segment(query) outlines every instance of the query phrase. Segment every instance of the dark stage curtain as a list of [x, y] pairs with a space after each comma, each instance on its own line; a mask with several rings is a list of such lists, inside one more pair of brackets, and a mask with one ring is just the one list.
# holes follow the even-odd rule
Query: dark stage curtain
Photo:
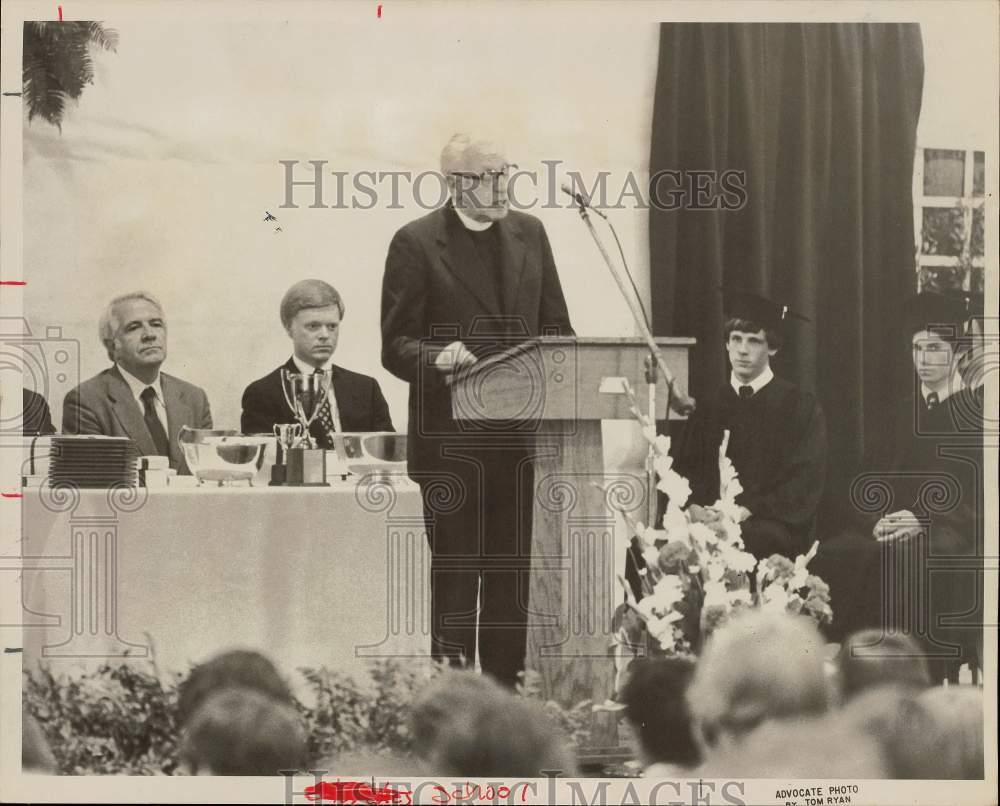
[[[895, 398], [910, 385], [912, 371], [899, 316], [901, 302], [915, 286], [912, 172], [923, 79], [922, 41], [917, 24], [662, 24], [653, 122], [650, 171], [745, 170], [746, 203], [740, 210], [657, 209], [653, 204], [650, 215], [651, 283], [654, 331], [660, 335], [695, 335], [699, 343], [692, 356], [691, 388], [695, 397], [712, 393], [728, 372], [723, 344], [720, 284], [731, 284], [784, 301], [813, 321], [793, 324], [786, 345], [772, 363], [779, 374], [818, 394], [826, 413], [830, 439], [827, 503], [846, 503], [850, 483], [865, 454], [890, 427]], [[659, 185], [660, 201], [667, 201], [672, 180]]]

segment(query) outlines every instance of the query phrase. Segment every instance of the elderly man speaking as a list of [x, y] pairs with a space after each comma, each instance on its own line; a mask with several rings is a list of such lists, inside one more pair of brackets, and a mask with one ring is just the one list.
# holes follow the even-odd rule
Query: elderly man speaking
[[154, 297], [142, 290], [120, 296], [112, 300], [100, 320], [99, 335], [113, 365], [69, 392], [64, 399], [63, 416], [63, 432], [67, 434], [98, 434], [130, 437], [142, 454], [169, 456], [170, 466], [182, 473], [189, 472], [176, 439], [182, 426], [200, 429], [212, 429], [212, 419], [207, 396], [201, 388], [159, 371], [167, 356], [167, 326], [162, 307]]
[[[452, 417], [450, 384], [453, 372], [508, 344], [544, 334], [574, 335], [546, 233], [540, 221], [530, 215], [509, 210], [506, 190], [511, 164], [495, 144], [458, 133], [444, 146], [440, 166], [449, 186], [449, 203], [398, 230], [389, 245], [382, 290], [382, 364], [409, 385], [408, 465], [410, 474], [421, 486], [432, 557], [431, 582], [432, 655], [473, 666], [478, 649], [482, 669], [506, 685], [514, 685], [525, 660], [533, 487], [532, 438], [523, 432], [471, 429], [468, 423], [460, 424]], [[454, 488], [454, 500], [441, 501], [441, 490]]]

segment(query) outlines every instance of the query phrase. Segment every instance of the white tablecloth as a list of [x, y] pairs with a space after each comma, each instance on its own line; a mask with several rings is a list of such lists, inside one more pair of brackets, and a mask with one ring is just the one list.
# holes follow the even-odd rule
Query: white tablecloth
[[24, 650], [27, 669], [42, 658], [58, 672], [150, 657], [151, 650], [161, 670], [181, 670], [229, 647], [259, 648], [287, 670], [306, 665], [358, 670], [361, 659], [382, 656], [425, 656], [429, 654], [429, 564], [418, 488], [406, 482], [403, 486], [311, 488], [209, 488], [141, 490], [137, 501], [93, 489], [62, 499], [42, 489], [25, 489], [22, 504], [24, 569]]

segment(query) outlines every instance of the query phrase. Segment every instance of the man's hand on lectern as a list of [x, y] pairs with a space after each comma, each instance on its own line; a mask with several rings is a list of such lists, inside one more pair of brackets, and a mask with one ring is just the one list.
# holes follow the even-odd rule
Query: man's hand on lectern
[[435, 367], [444, 374], [445, 384], [451, 385], [455, 373], [465, 367], [470, 366], [478, 360], [474, 354], [466, 348], [462, 341], [455, 341], [443, 348], [435, 360]]

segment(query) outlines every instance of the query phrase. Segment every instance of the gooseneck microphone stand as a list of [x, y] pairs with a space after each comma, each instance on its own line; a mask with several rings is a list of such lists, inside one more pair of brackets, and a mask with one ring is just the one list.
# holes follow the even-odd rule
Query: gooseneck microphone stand
[[[584, 222], [631, 313], [636, 325], [650, 350], [647, 360], [646, 379], [648, 390], [648, 409], [651, 422], [656, 423], [656, 399], [657, 375], [661, 372], [667, 386], [667, 407], [684, 416], [694, 411], [696, 401], [675, 388], [675, 377], [667, 365], [654, 339], [644, 310], [633, 285], [632, 293], [615, 267], [589, 216], [588, 209], [592, 210], [605, 220], [620, 245], [613, 226], [607, 216], [599, 210], [590, 206], [580, 193], [575, 193], [565, 185], [562, 190], [572, 197]], [[647, 450], [646, 468], [647, 486], [647, 524], [652, 524], [656, 517], [655, 474], [653, 464], [655, 453], [652, 443]]]

